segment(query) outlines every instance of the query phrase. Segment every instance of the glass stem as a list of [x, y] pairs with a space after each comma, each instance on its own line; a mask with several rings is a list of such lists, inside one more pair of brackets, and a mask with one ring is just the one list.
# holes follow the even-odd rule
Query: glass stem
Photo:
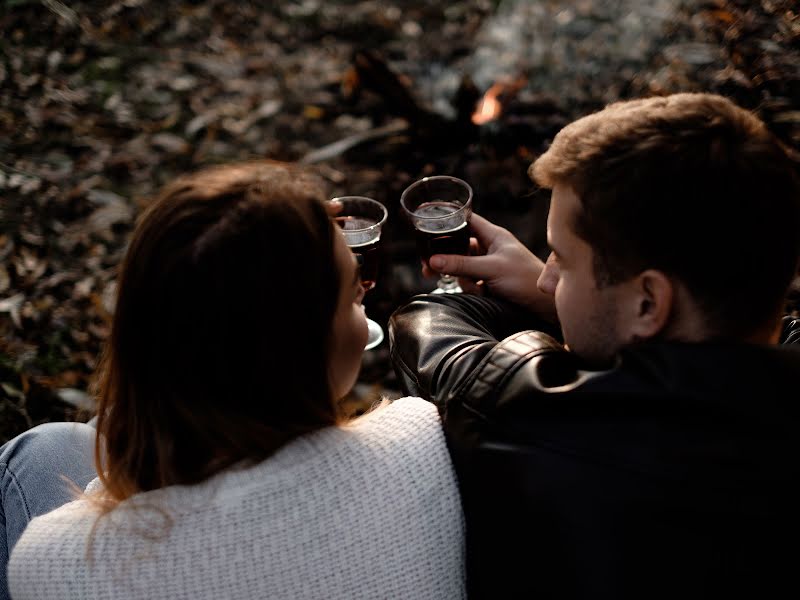
[[442, 290], [447, 291], [453, 290], [458, 287], [458, 283], [456, 277], [449, 275], [445, 274], [441, 274], [437, 284], [437, 287]]

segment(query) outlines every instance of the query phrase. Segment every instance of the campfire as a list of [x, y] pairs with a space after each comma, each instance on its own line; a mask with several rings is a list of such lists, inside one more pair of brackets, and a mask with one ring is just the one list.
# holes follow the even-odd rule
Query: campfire
[[470, 144], [480, 144], [494, 156], [519, 153], [529, 157], [531, 153], [527, 146], [552, 137], [569, 119], [552, 100], [540, 95], [530, 94], [523, 98], [521, 93], [529, 82], [525, 76], [497, 80], [483, 94], [466, 74], [450, 103], [455, 111], [455, 117], [447, 117], [426, 107], [418, 100], [413, 81], [405, 75], [396, 73], [377, 52], [361, 49], [354, 54], [351, 68], [343, 77], [344, 93], [351, 98], [368, 91], [382, 99], [384, 109], [398, 118], [385, 125], [344, 138], [307, 154], [301, 162], [312, 163], [327, 161], [364, 144], [372, 144], [401, 135], [430, 147], [439, 148], [442, 143], [449, 144], [456, 150]]
[[471, 117], [472, 123], [479, 126], [498, 119], [502, 115], [504, 103], [508, 103], [527, 84], [527, 79], [522, 76], [512, 81], [507, 82], [501, 81], [496, 82], [490, 87], [479, 101]]
[[501, 83], [496, 83], [491, 86], [478, 103], [475, 111], [472, 115], [471, 119], [474, 124], [479, 126], [494, 120], [499, 117], [502, 111], [502, 106], [498, 97], [506, 87]]

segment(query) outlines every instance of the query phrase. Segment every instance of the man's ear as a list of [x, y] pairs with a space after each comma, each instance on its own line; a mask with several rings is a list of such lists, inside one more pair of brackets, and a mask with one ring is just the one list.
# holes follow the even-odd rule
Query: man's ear
[[675, 299], [675, 292], [674, 285], [671, 279], [661, 271], [650, 269], [642, 272], [631, 281], [633, 285], [629, 315], [630, 334], [636, 339], [649, 339], [661, 333], [668, 324], [673, 311]]

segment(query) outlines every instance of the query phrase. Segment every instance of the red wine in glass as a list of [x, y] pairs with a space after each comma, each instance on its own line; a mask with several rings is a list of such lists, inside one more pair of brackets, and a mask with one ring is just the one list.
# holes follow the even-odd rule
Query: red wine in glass
[[356, 217], [336, 217], [335, 220], [345, 232], [345, 239], [352, 252], [358, 256], [361, 283], [365, 291], [371, 290], [376, 284], [380, 260], [380, 237], [372, 239], [373, 235], [369, 234], [359, 234], [356, 230], [368, 229], [376, 225], [378, 221]]
[[[346, 196], [332, 199], [342, 204], [334, 219], [340, 227], [346, 243], [357, 257], [359, 264], [361, 283], [365, 291], [372, 289], [376, 283], [380, 259], [380, 246], [381, 229], [388, 216], [386, 208], [379, 202], [370, 198], [358, 196]], [[369, 333], [365, 351], [378, 346], [384, 338], [383, 330], [378, 323], [367, 317]]]
[[461, 216], [454, 217], [452, 221], [445, 219], [424, 220], [426, 216], [440, 216], [457, 213], [460, 206], [453, 203], [437, 201], [422, 204], [415, 212], [420, 219], [415, 229], [416, 242], [418, 254], [426, 264], [431, 256], [437, 254], [468, 254], [470, 233], [467, 221]]
[[[401, 206], [414, 228], [418, 252], [422, 260], [427, 264], [433, 254], [468, 254], [470, 234], [468, 224], [471, 213], [472, 191], [470, 185], [458, 178], [447, 176], [432, 176], [421, 179], [410, 185], [401, 196]], [[462, 291], [456, 278], [450, 275], [441, 273], [434, 293], [457, 293]]]

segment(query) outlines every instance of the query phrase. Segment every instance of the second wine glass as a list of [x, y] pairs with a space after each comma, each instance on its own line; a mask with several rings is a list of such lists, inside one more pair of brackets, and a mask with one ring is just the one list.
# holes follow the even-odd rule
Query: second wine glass
[[[401, 194], [401, 206], [415, 229], [417, 248], [420, 258], [427, 264], [433, 254], [456, 254], [467, 255], [469, 251], [470, 235], [468, 222], [471, 215], [472, 189], [465, 181], [451, 176], [429, 176], [412, 184]], [[458, 293], [462, 291], [455, 276], [441, 273], [434, 293]]]
[[[366, 293], [374, 287], [377, 279], [379, 264], [381, 230], [389, 215], [383, 204], [371, 198], [360, 196], [345, 196], [331, 199], [341, 204], [341, 208], [334, 217], [335, 222], [340, 226], [346, 242], [358, 260], [361, 283]], [[380, 324], [367, 317], [369, 334], [365, 350], [372, 349], [381, 343], [384, 338], [384, 334]]]

